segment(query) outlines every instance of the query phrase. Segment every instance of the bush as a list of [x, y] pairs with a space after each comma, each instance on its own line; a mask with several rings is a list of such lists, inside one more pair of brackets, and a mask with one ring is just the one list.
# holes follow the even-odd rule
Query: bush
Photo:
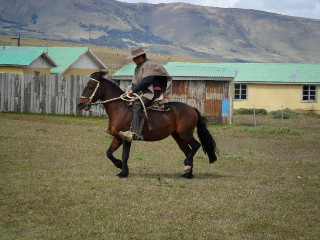
[[256, 114], [262, 115], [266, 115], [267, 113], [268, 112], [264, 109], [256, 109]]
[[[254, 109], [240, 108], [239, 109], [235, 109], [234, 112], [234, 114], [246, 114], [250, 115], [254, 114]], [[255, 109], [255, 113], [258, 115], [266, 115], [267, 113], [268, 112], [264, 109]]]
[[234, 114], [240, 114], [238, 115], [245, 114], [253, 114], [253, 109], [239, 108], [240, 109], [235, 109], [234, 112]]
[[[291, 110], [288, 108], [287, 108], [283, 110], [283, 119], [288, 119], [295, 118], [297, 115], [297, 113], [292, 110]], [[270, 113], [273, 117], [275, 119], [282, 119], [282, 110], [278, 110], [276, 111], [271, 111]]]

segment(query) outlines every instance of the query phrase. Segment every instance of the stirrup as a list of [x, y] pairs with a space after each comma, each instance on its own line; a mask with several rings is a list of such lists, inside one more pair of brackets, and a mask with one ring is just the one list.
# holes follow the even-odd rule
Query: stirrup
[[121, 131], [120, 130], [119, 135], [123, 140], [130, 142], [132, 142], [133, 138], [133, 133], [131, 131], [127, 131], [125, 132]]
[[119, 135], [123, 140], [129, 141], [127, 142], [132, 142], [133, 140], [142, 141], [144, 140], [144, 137], [141, 135], [140, 135], [137, 133], [131, 131], [127, 131], [125, 132], [121, 131], [120, 130]]
[[138, 134], [139, 133], [134, 133], [133, 131], [133, 134], [132, 139], [138, 141], [143, 141], [144, 139], [144, 137], [143, 136]]

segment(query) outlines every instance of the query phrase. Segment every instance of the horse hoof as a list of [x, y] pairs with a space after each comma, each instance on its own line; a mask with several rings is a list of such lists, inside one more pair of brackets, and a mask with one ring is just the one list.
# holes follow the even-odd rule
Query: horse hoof
[[184, 169], [185, 173], [186, 174], [190, 173], [190, 172], [192, 169], [192, 167], [187, 165], [186, 165]]
[[184, 174], [180, 176], [187, 179], [191, 179], [195, 176], [192, 174]]
[[128, 177], [128, 174], [126, 174], [120, 173], [116, 175], [119, 179], [126, 178]]

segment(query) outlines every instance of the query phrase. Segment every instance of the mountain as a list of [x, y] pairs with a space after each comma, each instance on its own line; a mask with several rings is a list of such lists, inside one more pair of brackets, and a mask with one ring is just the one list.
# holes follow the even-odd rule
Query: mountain
[[44, 39], [69, 41], [127, 49], [140, 45], [150, 48], [155, 53], [187, 56], [226, 62], [320, 62], [320, 20], [286, 16], [262, 11], [227, 8], [208, 7], [182, 3], [158, 4], [134, 3], [126, 3], [114, 0], [0, 0], [0, 35], [16, 35], [21, 34], [22, 37], [30, 37]]

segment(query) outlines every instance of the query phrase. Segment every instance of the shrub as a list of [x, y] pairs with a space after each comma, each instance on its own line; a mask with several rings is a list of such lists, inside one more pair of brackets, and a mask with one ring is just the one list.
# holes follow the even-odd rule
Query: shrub
[[262, 115], [266, 115], [267, 113], [268, 112], [264, 109], [256, 109], [256, 114]]
[[[240, 109], [235, 109], [234, 112], [234, 114], [246, 114], [250, 115], [254, 114], [254, 109], [242, 108], [238, 108]], [[255, 109], [255, 113], [258, 115], [266, 115], [267, 113], [268, 112], [264, 109]]]
[[240, 109], [235, 109], [234, 112], [234, 114], [241, 114], [239, 115], [244, 114], [253, 114], [253, 109], [239, 108]]
[[[297, 115], [297, 113], [292, 110], [291, 110], [288, 108], [287, 108], [283, 110], [283, 119], [288, 119], [295, 118]], [[275, 119], [281, 119], [282, 117], [282, 110], [279, 110], [275, 111], [271, 111], [270, 113], [273, 117]]]

